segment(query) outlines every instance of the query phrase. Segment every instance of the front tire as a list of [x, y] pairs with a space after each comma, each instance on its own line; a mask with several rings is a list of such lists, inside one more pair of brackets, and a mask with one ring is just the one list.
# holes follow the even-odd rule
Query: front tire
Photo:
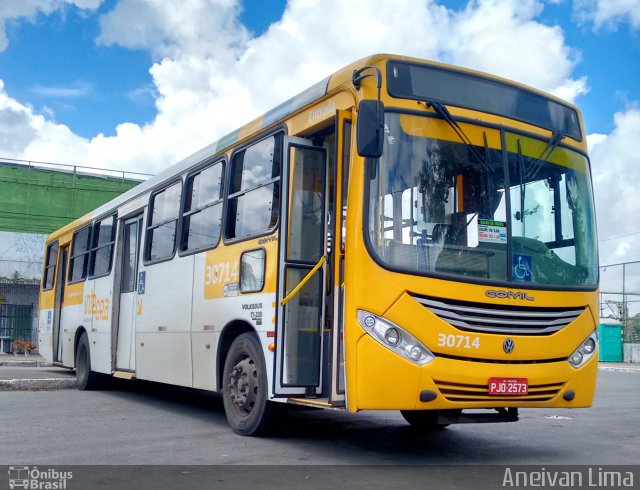
[[250, 333], [244, 333], [237, 337], [232, 344], [225, 360], [222, 386], [224, 409], [229, 424], [235, 433], [246, 436], [264, 435], [274, 428], [282, 412], [284, 407], [277, 403], [268, 401], [268, 385], [265, 362], [261, 347], [255, 335]]
[[82, 333], [79, 340], [76, 352], [75, 366], [76, 370], [76, 387], [80, 390], [91, 390], [97, 388], [99, 383], [99, 375], [91, 370], [91, 363], [89, 341], [86, 333]]
[[451, 424], [441, 424], [437, 423], [438, 417], [438, 411], [432, 410], [400, 410], [401, 414], [406, 421], [414, 428], [425, 431], [433, 431], [442, 430]]

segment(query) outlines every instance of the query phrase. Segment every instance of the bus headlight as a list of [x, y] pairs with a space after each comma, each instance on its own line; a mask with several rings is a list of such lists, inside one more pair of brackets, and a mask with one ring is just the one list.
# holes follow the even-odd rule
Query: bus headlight
[[596, 351], [598, 342], [597, 333], [594, 331], [573, 353], [569, 358], [568, 361], [573, 367], [578, 368], [580, 367], [590, 359]]
[[399, 355], [412, 362], [419, 365], [424, 365], [432, 361], [436, 357], [425, 346], [414, 337], [400, 327], [389, 321], [371, 313], [361, 310], [357, 310], [357, 316], [358, 322], [373, 338], [381, 344]]

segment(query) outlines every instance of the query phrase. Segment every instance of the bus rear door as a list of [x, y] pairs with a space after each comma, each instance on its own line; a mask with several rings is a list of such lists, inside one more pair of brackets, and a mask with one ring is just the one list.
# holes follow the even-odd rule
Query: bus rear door
[[139, 292], [144, 286], [144, 280], [138, 277], [138, 266], [140, 254], [140, 242], [142, 227], [142, 214], [130, 218], [122, 219], [120, 224], [121, 234], [119, 242], [120, 249], [117, 254], [118, 260], [122, 263], [116, 265], [120, 273], [118, 321], [114, 329], [116, 336], [115, 366], [118, 371], [135, 371], [135, 322], [139, 307], [137, 301]]
[[64, 302], [69, 246], [67, 245], [59, 248], [58, 264], [60, 264], [56, 272], [55, 287], [55, 300], [53, 318], [52, 338], [53, 346], [53, 362], [63, 362], [63, 336], [61, 332], [61, 319]]

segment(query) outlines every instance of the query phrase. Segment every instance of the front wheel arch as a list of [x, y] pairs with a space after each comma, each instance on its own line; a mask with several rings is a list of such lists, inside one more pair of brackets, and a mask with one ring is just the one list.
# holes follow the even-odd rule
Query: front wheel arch
[[216, 360], [216, 387], [220, 393], [223, 389], [223, 383], [222, 383], [224, 367], [227, 355], [231, 346], [237, 337], [245, 333], [251, 333], [259, 340], [258, 334], [252, 326], [246, 322], [241, 320], [236, 320], [227, 324], [223, 329], [220, 335], [218, 342]]

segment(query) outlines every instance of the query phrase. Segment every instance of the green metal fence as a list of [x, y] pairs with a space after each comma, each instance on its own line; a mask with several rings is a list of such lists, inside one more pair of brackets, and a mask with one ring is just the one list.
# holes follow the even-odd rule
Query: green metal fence
[[4, 159], [0, 159], [0, 231], [12, 231], [48, 234], [114, 198], [145, 180], [150, 175], [138, 173], [114, 171], [84, 167]]
[[33, 305], [0, 304], [0, 350], [5, 353], [9, 353], [13, 352], [12, 345], [13, 340], [24, 340], [32, 342], [36, 342], [36, 332], [34, 328], [34, 316]]

